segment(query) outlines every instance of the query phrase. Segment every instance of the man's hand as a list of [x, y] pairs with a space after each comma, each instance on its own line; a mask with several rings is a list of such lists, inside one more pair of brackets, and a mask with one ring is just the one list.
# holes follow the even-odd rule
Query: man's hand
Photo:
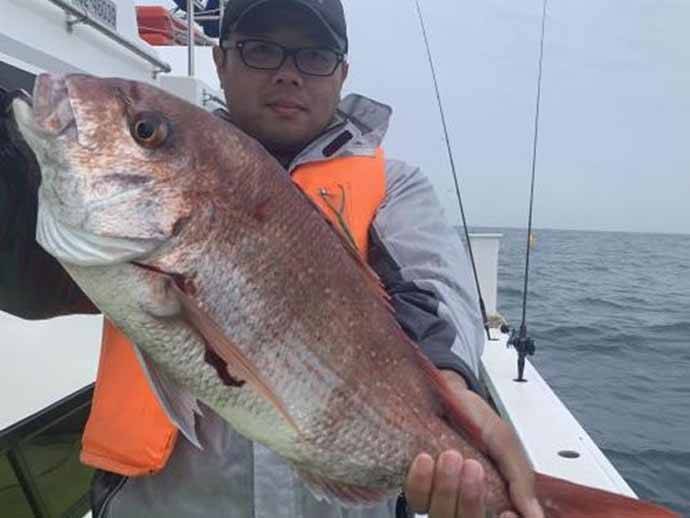
[[[416, 513], [428, 514], [430, 518], [486, 518], [485, 499], [487, 490], [484, 470], [479, 463], [471, 459], [465, 460], [458, 452], [450, 450], [441, 454], [435, 463], [431, 456], [423, 453], [417, 457], [410, 468], [404, 489], [410, 509]], [[544, 518], [534, 492], [533, 473], [518, 439], [508, 425], [500, 419], [485, 401], [468, 389], [462, 377], [451, 371], [443, 371], [444, 376], [453, 389], [460, 405], [468, 411], [483, 433], [483, 437], [492, 458], [508, 483], [512, 502], [522, 518]], [[504, 512], [500, 518], [516, 518], [516, 513]]]

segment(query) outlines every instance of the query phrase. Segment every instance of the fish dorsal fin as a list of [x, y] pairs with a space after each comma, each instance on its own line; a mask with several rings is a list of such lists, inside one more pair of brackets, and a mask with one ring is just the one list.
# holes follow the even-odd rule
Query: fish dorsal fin
[[488, 448], [484, 440], [480, 426], [476, 423], [469, 411], [460, 405], [453, 390], [440, 371], [427, 357], [416, 343], [409, 338], [402, 328], [398, 326], [397, 331], [400, 335], [400, 339], [408, 344], [410, 348], [414, 351], [415, 359], [423, 371], [440, 408], [441, 417], [448, 422], [453, 429], [481, 452], [488, 455]]
[[212, 351], [226, 363], [230, 376], [236, 380], [246, 381], [250, 385], [263, 397], [273, 405], [291, 427], [297, 432], [299, 431], [295, 421], [289, 413], [285, 404], [253, 364], [236, 345], [229, 340], [220, 326], [201, 308], [195, 300], [178, 286], [174, 280], [171, 284], [182, 306], [184, 316], [187, 320], [205, 340]]
[[390, 297], [377, 273], [368, 265], [361, 255], [355, 243], [346, 228], [341, 228], [331, 219], [327, 215], [311, 197], [307, 193], [302, 190], [298, 184], [293, 184], [308, 202], [312, 208], [329, 226], [336, 235], [345, 250], [359, 267], [371, 287], [379, 296], [381, 300], [391, 313], [394, 313]]
[[[395, 319], [395, 327], [402, 341], [409, 344], [410, 348], [414, 350], [418, 360], [423, 369], [436, 396], [444, 417], [459, 434], [471, 440], [474, 445], [484, 453], [487, 449], [482, 439], [480, 428], [473, 421], [468, 412], [458, 405], [452, 390], [437, 368], [432, 364], [419, 348], [408, 336]], [[313, 199], [296, 184], [293, 184], [309, 203], [316, 212], [323, 218], [339, 238], [342, 245], [358, 266], [374, 291], [378, 294], [381, 301], [394, 317], [395, 311], [391, 303], [391, 298], [377, 274], [364, 260], [349, 235], [344, 229], [340, 229], [332, 219], [327, 216]]]

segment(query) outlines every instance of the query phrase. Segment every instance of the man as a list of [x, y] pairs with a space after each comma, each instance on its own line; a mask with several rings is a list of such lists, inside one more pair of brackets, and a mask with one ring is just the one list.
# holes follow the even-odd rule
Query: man
[[[339, 97], [348, 72], [346, 24], [340, 0], [236, 0], [225, 11], [219, 46], [212, 51], [229, 110], [221, 115], [261, 142], [326, 215], [358, 246], [381, 277], [403, 328], [420, 346], [451, 383], [461, 404], [470, 410], [485, 433], [488, 447], [510, 484], [516, 508], [527, 518], [542, 517], [533, 495], [531, 473], [515, 436], [478, 395], [477, 366], [484, 338], [466, 256], [455, 233], [446, 226], [430, 184], [417, 168], [384, 158], [380, 147], [391, 110], [361, 96]], [[82, 459], [100, 469], [93, 483], [94, 516], [129, 517], [157, 516], [350, 518], [403, 516], [408, 512], [404, 500], [386, 502], [372, 508], [348, 510], [316, 499], [282, 460], [270, 451], [239, 436], [207, 407], [195, 427], [202, 451], [177, 432], [154, 400], [142, 413], [142, 401], [151, 396], [142, 387], [130, 398], [121, 397], [134, 378], [113, 367], [120, 360], [112, 360], [129, 347], [114, 328], [106, 326], [93, 408], [85, 434]], [[439, 517], [485, 518], [483, 500], [486, 489], [481, 465], [473, 461], [464, 461], [458, 452], [445, 452], [436, 460], [423, 453], [413, 463], [404, 488], [409, 510]], [[89, 302], [61, 273], [50, 282], [65, 296], [50, 308], [35, 301], [16, 303], [22, 287], [0, 293], [2, 308], [23, 316], [42, 318], [64, 313], [92, 311]], [[5, 259], [16, 271], [33, 263], [21, 257], [45, 257], [25, 231], [22, 239], [11, 239], [13, 252]], [[127, 436], [113, 434], [117, 412], [124, 421]], [[125, 458], [130, 451], [144, 451], [151, 459], [135, 458], [136, 467]], [[24, 229], [34, 226], [31, 203]], [[372, 196], [377, 179], [381, 181], [380, 199]], [[17, 186], [6, 190], [7, 196], [18, 191]]]

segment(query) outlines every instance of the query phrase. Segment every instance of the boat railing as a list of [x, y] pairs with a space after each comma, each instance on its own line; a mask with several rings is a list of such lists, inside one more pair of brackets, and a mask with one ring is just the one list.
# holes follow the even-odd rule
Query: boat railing
[[91, 27], [126, 49], [135, 54], [154, 66], [153, 74], [154, 78], [161, 72], [168, 73], [171, 71], [171, 66], [167, 63], [161, 60], [155, 55], [146, 51], [134, 42], [124, 37], [114, 30], [92, 16], [84, 10], [66, 0], [47, 0], [61, 9], [67, 14], [66, 28], [70, 33], [74, 26], [82, 23]]

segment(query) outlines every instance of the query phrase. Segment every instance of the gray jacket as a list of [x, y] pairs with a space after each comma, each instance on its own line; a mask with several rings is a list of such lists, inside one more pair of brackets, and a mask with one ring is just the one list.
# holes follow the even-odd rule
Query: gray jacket
[[[472, 389], [479, 390], [477, 376], [484, 336], [470, 264], [459, 236], [447, 225], [430, 182], [419, 169], [396, 160], [386, 159], [386, 192], [370, 230], [369, 262], [381, 278], [391, 298], [398, 319], [409, 336], [418, 343], [437, 367], [454, 370], [463, 376]], [[200, 450], [180, 435], [168, 465], [161, 473], [149, 477], [127, 478], [98, 471], [94, 480], [92, 498], [95, 517], [136, 518], [140, 517], [269, 518], [391, 518], [396, 516], [396, 500], [391, 500], [373, 508], [349, 509], [317, 500], [283, 461], [269, 450], [242, 437], [208, 408], [204, 408], [204, 417], [197, 422], [197, 436], [204, 448]], [[288, 168], [291, 173], [298, 165], [343, 156], [371, 156], [383, 140], [391, 112], [390, 108], [360, 96], [352, 95], [343, 100], [335, 122], [298, 156]], [[0, 309], [8, 310], [2, 303], [4, 298], [0, 292]], [[73, 290], [73, 299], [79, 300], [79, 290]]]

